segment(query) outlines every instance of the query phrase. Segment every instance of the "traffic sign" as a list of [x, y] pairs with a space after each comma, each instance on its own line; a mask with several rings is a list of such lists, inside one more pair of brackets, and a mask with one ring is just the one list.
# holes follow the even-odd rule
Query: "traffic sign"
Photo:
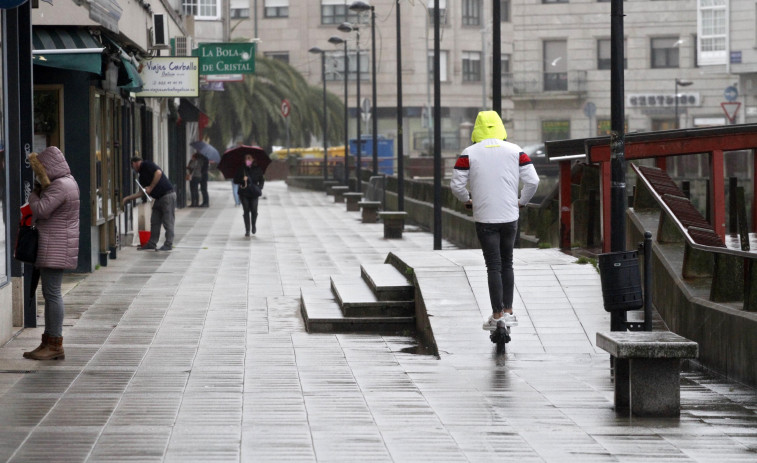
[[736, 115], [741, 105], [741, 102], [724, 102], [720, 104], [731, 123], [735, 122]]
[[729, 102], [732, 102], [736, 100], [738, 96], [738, 91], [736, 87], [734, 86], [728, 86], [724, 91], [724, 95], [725, 99]]
[[291, 108], [290, 102], [286, 99], [283, 99], [281, 103], [280, 108], [282, 116], [286, 118], [289, 116]]
[[583, 109], [584, 113], [588, 118], [592, 118], [596, 113], [596, 105], [592, 102], [588, 102], [584, 105]]

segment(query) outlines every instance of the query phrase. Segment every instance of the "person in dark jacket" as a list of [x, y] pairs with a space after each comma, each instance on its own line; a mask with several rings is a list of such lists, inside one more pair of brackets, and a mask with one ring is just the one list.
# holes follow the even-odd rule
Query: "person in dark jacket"
[[29, 203], [38, 232], [38, 252], [35, 266], [39, 269], [45, 303], [45, 328], [40, 346], [34, 350], [23, 354], [25, 358], [37, 360], [65, 359], [62, 331], [64, 314], [64, 306], [61, 290], [62, 278], [65, 269], [75, 269], [78, 265], [80, 194], [79, 188], [62, 153], [57, 147], [51, 146], [39, 153], [31, 153], [28, 158], [35, 175], [35, 187], [29, 197]]
[[262, 194], [262, 190], [265, 182], [263, 171], [257, 164], [252, 155], [245, 155], [245, 165], [239, 168], [234, 178], [234, 183], [239, 185], [239, 195], [243, 210], [243, 215], [245, 227], [245, 236], [250, 236], [250, 232], [256, 234], [256, 222], [258, 214], [258, 202], [259, 198]]
[[[143, 246], [139, 246], [137, 250], [171, 251], [174, 237], [174, 231], [175, 213], [177, 198], [173, 185], [157, 164], [139, 157], [131, 157], [132, 168], [138, 175], [138, 181], [148, 195], [153, 198], [150, 226], [150, 240]], [[122, 204], [126, 205], [130, 201], [143, 196], [142, 191], [122, 198]], [[160, 235], [161, 224], [165, 229], [165, 242], [159, 249], [157, 245]]]

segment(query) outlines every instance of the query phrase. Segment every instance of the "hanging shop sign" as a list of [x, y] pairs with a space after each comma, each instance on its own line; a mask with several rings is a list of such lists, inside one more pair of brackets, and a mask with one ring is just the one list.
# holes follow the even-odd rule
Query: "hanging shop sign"
[[197, 54], [200, 60], [200, 75], [239, 74], [254, 74], [255, 70], [255, 43], [249, 43], [236, 42], [232, 43], [198, 43]]
[[197, 57], [155, 57], [151, 59], [142, 61], [140, 74], [143, 84], [143, 90], [135, 95], [138, 97], [199, 97], [199, 66]]

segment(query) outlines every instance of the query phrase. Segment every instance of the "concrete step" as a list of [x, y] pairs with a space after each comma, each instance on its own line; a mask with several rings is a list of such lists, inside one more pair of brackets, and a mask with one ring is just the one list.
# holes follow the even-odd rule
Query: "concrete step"
[[361, 316], [357, 317], [344, 315], [336, 298], [331, 288], [303, 287], [301, 291], [301, 311], [307, 331], [311, 333], [354, 333], [352, 332], [383, 334], [402, 334], [407, 335], [415, 330], [415, 316], [396, 317], [388, 316]]
[[380, 301], [366, 281], [358, 277], [340, 275], [331, 277], [331, 288], [344, 315], [348, 317], [403, 317], [414, 316], [415, 308], [413, 300], [399, 301]]
[[361, 276], [366, 282], [380, 301], [410, 301], [414, 299], [414, 286], [410, 281], [391, 264], [366, 264], [361, 266]]

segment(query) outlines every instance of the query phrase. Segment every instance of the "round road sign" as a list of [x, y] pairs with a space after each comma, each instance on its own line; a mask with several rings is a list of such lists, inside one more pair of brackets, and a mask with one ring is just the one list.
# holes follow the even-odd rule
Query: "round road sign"
[[736, 100], [738, 96], [738, 91], [736, 87], [734, 86], [728, 86], [724, 91], [724, 95], [725, 99], [729, 102], [732, 102]]
[[285, 118], [289, 116], [291, 107], [290, 103], [287, 99], [283, 99], [280, 107], [281, 113]]

